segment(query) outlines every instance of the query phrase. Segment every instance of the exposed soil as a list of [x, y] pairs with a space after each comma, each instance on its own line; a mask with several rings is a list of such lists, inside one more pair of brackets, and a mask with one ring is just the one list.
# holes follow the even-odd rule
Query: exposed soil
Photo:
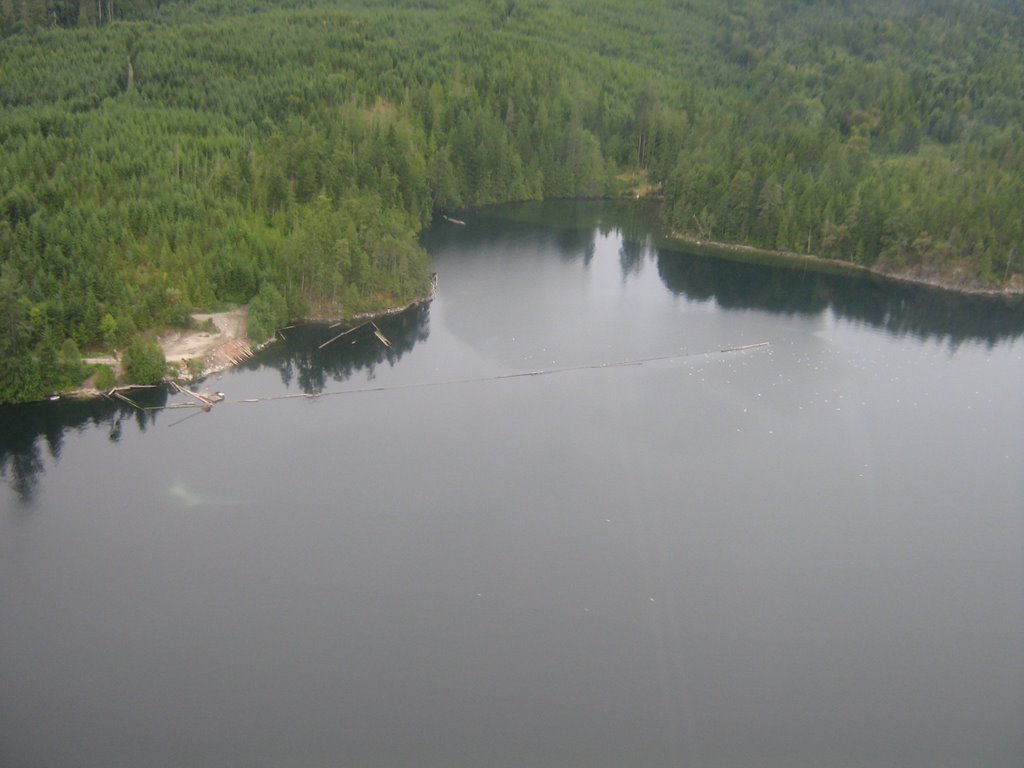
[[248, 312], [246, 307], [226, 312], [207, 314], [195, 314], [193, 317], [197, 325], [203, 325], [210, 319], [217, 328], [216, 332], [177, 329], [170, 331], [159, 339], [168, 365], [176, 365], [183, 371], [187, 370], [188, 360], [204, 360], [204, 368], [208, 367], [208, 361], [218, 349], [229, 342], [246, 338]]
[[[195, 325], [204, 326], [210, 320], [216, 330], [192, 330], [172, 329], [158, 339], [169, 367], [177, 369], [176, 379], [185, 380], [201, 378], [248, 360], [255, 351], [247, 337], [248, 311], [247, 306], [230, 311], [217, 313], [198, 313], [192, 315]], [[431, 300], [437, 283], [435, 274], [431, 293], [404, 306], [353, 316], [349, 321], [358, 321], [401, 312], [414, 305]], [[88, 364], [101, 364], [110, 366], [120, 381], [123, 375], [120, 359], [113, 357], [88, 357], [83, 360]], [[94, 397], [103, 394], [95, 388], [93, 376], [79, 389], [65, 394], [80, 397]], [[189, 361], [196, 361], [202, 365], [193, 364], [190, 371]]]
[[[158, 339], [169, 366], [176, 366], [182, 374], [187, 374], [189, 360], [201, 360], [203, 373], [224, 368], [239, 356], [236, 347], [248, 349], [248, 341], [246, 336], [248, 313], [247, 307], [226, 312], [214, 313], [201, 313], [193, 315], [196, 325], [203, 325], [210, 319], [217, 330], [211, 331], [172, 329]], [[112, 368], [119, 380], [122, 374], [121, 360], [112, 356], [85, 357], [84, 363], [108, 365]], [[83, 392], [91, 394], [94, 384], [91, 378], [83, 384]]]

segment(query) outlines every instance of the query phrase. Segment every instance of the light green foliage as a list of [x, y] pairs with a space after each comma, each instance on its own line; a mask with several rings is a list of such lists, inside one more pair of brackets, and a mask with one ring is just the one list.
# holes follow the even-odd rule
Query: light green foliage
[[61, 389], [68, 389], [76, 387], [83, 381], [88, 374], [77, 345], [73, 339], [66, 339], [61, 346], [58, 358], [58, 363], [60, 374], [60, 383]]
[[503, 201], [608, 194], [621, 171], [640, 171], [664, 192], [666, 219], [677, 231], [941, 274], [954, 271], [996, 285], [1024, 271], [1024, 6], [1009, 0], [862, 0], [857, 3], [665, 0], [393, 0], [125, 0], [113, 3], [0, 0], [0, 260], [0, 402], [31, 399], [58, 385], [57, 346], [66, 337], [84, 348], [126, 344], [140, 329], [188, 323], [189, 312], [254, 301], [265, 284], [274, 287], [292, 313], [342, 314], [397, 305], [429, 290], [429, 265], [415, 238], [434, 213]]
[[249, 305], [248, 330], [248, 336], [255, 342], [262, 342], [273, 336], [276, 330], [288, 321], [288, 310], [286, 301], [273, 285], [265, 283]]
[[113, 388], [116, 384], [116, 378], [112, 368], [106, 365], [99, 365], [95, 371], [94, 386], [100, 390], [108, 390]]
[[103, 317], [100, 322], [100, 337], [107, 348], [112, 349], [116, 346], [118, 337], [118, 325], [116, 319], [108, 312]]
[[162, 349], [155, 340], [142, 336], [137, 336], [124, 352], [122, 361], [126, 383], [137, 384], [151, 384], [159, 382], [165, 374], [166, 368], [166, 363]]

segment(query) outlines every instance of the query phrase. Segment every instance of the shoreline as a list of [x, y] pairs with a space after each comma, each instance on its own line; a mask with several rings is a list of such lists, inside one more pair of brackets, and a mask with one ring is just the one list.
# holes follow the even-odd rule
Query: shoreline
[[1024, 280], [1018, 280], [1003, 288], [986, 288], [975, 285], [954, 283], [947, 279], [903, 272], [894, 272], [874, 267], [870, 267], [843, 260], [826, 258], [819, 255], [777, 250], [742, 244], [703, 239], [671, 230], [668, 240], [694, 248], [704, 249], [709, 255], [725, 258], [747, 255], [761, 257], [765, 262], [776, 266], [791, 267], [813, 265], [818, 271], [866, 276], [968, 296], [1015, 301], [1024, 300]]
[[[691, 249], [704, 249], [706, 255], [738, 261], [752, 261], [736, 257], [749, 256], [759, 257], [765, 265], [788, 268], [813, 266], [818, 271], [869, 277], [966, 296], [1015, 302], [1024, 300], [1024, 275], [1017, 274], [1003, 288], [990, 288], [967, 282], [956, 282], [950, 278], [907, 272], [896, 272], [873, 266], [867, 266], [844, 260], [797, 252], [772, 249], [746, 244], [702, 239], [696, 236], [669, 229], [661, 222], [661, 236], [671, 243], [684, 245]], [[607, 196], [597, 199], [643, 203], [654, 203], [661, 196], [650, 191], [657, 188], [644, 187], [645, 193], [632, 197], [640, 188], [633, 188], [626, 196]], [[551, 202], [523, 200], [467, 207], [463, 210], [470, 211], [520, 203]], [[582, 200], [586, 198], [566, 198], [566, 200]]]
[[[177, 383], [195, 383], [234, 367], [251, 358], [283, 337], [281, 331], [294, 325], [345, 323], [357, 324], [370, 320], [397, 315], [433, 301], [439, 278], [433, 274], [429, 293], [402, 305], [364, 312], [347, 317], [312, 317], [296, 318], [287, 326], [277, 329], [271, 338], [255, 344], [240, 330], [245, 325], [237, 323], [221, 327], [221, 332], [212, 337], [205, 331], [178, 331], [166, 334], [159, 340], [169, 366], [183, 363], [181, 354], [176, 354], [183, 342], [193, 350], [201, 348], [204, 367], [200, 373], [192, 374], [179, 370], [178, 375], [166, 374], [159, 384], [148, 385], [125, 383], [108, 390], [85, 387], [58, 393], [44, 402], [64, 399], [85, 400], [102, 398], [112, 399], [114, 393]], [[244, 346], [246, 353], [232, 359], [220, 354], [223, 348], [234, 345]], [[221, 314], [235, 319], [247, 317], [247, 307]], [[217, 317], [207, 313], [195, 313], [197, 318]], [[197, 359], [193, 354], [187, 359]]]
[[[431, 278], [430, 290], [428, 294], [414, 299], [403, 305], [358, 313], [350, 316], [306, 317], [295, 318], [290, 321], [289, 325], [277, 330], [300, 324], [330, 324], [357, 323], [379, 318], [400, 314], [420, 305], [431, 303], [435, 297], [438, 284], [438, 276], [435, 272]], [[260, 348], [273, 341], [277, 338], [277, 331], [275, 331], [275, 336], [266, 342]]]
[[[395, 315], [434, 301], [439, 276], [433, 273], [429, 292], [402, 305], [348, 315], [296, 317], [287, 325], [275, 330], [273, 337], [254, 345], [244, 332], [247, 306], [224, 313], [195, 313], [195, 318], [212, 318], [232, 316], [236, 322], [228, 325], [217, 322], [219, 333], [211, 338], [209, 332], [173, 330], [159, 340], [169, 367], [176, 364], [180, 369], [177, 375], [168, 374], [161, 380], [161, 384], [198, 382], [240, 364], [283, 337], [281, 331], [302, 324], [353, 324]], [[969, 297], [1016, 302], [1024, 302], [1024, 276], [1016, 275], [1004, 288], [987, 288], [966, 282], [957, 283], [948, 278], [894, 271], [816, 255], [706, 239], [672, 230], [662, 235], [669, 243], [685, 247], [701, 255], [785, 268], [810, 267], [815, 271], [823, 273], [857, 275]], [[86, 387], [56, 393], [42, 402], [64, 399], [84, 400], [110, 396], [116, 391], [156, 386], [125, 383], [109, 391]], [[246, 354], [234, 359], [217, 359], [217, 355], [223, 347], [236, 344], [244, 346]], [[187, 360], [200, 359], [200, 351], [204, 366], [201, 372], [190, 374], [185, 371]], [[180, 355], [180, 344], [191, 342], [192, 355]], [[205, 344], [195, 345], [200, 336], [208, 337]], [[465, 225], [460, 219], [453, 222]]]

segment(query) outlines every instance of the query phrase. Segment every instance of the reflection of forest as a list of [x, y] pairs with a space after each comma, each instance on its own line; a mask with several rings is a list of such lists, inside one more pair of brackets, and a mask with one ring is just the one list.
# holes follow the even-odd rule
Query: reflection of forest
[[[45, 468], [42, 445], [55, 461], [60, 459], [65, 433], [70, 430], [79, 430], [87, 426], [106, 426], [110, 441], [117, 442], [121, 439], [124, 422], [135, 422], [141, 432], [155, 423], [158, 410], [141, 410], [121, 401], [98, 398], [80, 401], [64, 401], [60, 403], [38, 403], [0, 408], [0, 477], [9, 478], [12, 488], [24, 502], [32, 501], [39, 475]], [[133, 401], [146, 408], [159, 408], [167, 404], [167, 391], [161, 387], [136, 390], [131, 395]]]
[[954, 346], [967, 341], [982, 341], [990, 344], [1024, 335], [1024, 301], [959, 294], [923, 286], [908, 285], [880, 278], [824, 274], [810, 270], [785, 269], [669, 251], [658, 251], [657, 258], [659, 275], [667, 287], [675, 293], [699, 301], [714, 299], [722, 308], [759, 309], [775, 313], [814, 314], [831, 307], [836, 316], [882, 329], [898, 336], [907, 334], [920, 338], [948, 339]]
[[355, 326], [351, 333], [319, 350], [320, 345], [336, 336], [345, 329], [341, 327], [333, 328], [318, 324], [302, 325], [285, 331], [287, 343], [273, 345], [244, 366], [249, 369], [272, 367], [279, 370], [284, 384], [289, 388], [294, 384], [307, 394], [321, 393], [329, 381], [345, 381], [357, 372], [366, 370], [371, 380], [376, 367], [384, 363], [393, 366], [418, 342], [426, 340], [429, 334], [429, 305], [423, 304], [401, 313], [381, 318], [373, 321], [392, 345], [386, 346], [374, 337], [372, 325]]
[[[947, 340], [954, 346], [971, 340], [992, 344], [1024, 335], [1024, 306], [1021, 301], [969, 296], [873, 278], [823, 274], [809, 270], [783, 269], [659, 249], [655, 257], [659, 275], [669, 291], [697, 301], [714, 300], [721, 308], [758, 309], [774, 313], [815, 314], [830, 308], [838, 317], [880, 328], [892, 334]], [[276, 367], [285, 385], [312, 394], [324, 391], [330, 381], [341, 382], [364, 370], [372, 380], [377, 365], [394, 365], [429, 333], [429, 304], [375, 321], [392, 346], [388, 347], [378, 341], [368, 325], [321, 349], [317, 347], [343, 329], [320, 325], [300, 326], [287, 331], [287, 343], [272, 346], [243, 366], [250, 369]], [[81, 402], [46, 403], [0, 408], [0, 472], [23, 501], [30, 501], [46, 464], [44, 452], [59, 460], [66, 430], [105, 425], [113, 442], [120, 440], [124, 422], [136, 422], [142, 431], [155, 422], [157, 411], [140, 411], [124, 403], [101, 399]], [[612, 206], [601, 206], [584, 217], [578, 205], [574, 208], [523, 206], [517, 240], [531, 235], [540, 249], [555, 243], [562, 258], [588, 263], [594, 252], [594, 239], [598, 232], [618, 231], [622, 237], [619, 264], [625, 276], [637, 273], [650, 253], [650, 222], [643, 217], [624, 220]], [[487, 240], [501, 242], [501, 228], [484, 225], [458, 234], [469, 251], [486, 250]], [[159, 407], [167, 403], [167, 393], [160, 389], [137, 390], [131, 397], [142, 405]], [[550, 217], [576, 210], [576, 218], [564, 217], [552, 233]], [[549, 221], [542, 223], [531, 216], [543, 213]], [[595, 218], [603, 220], [595, 229]]]
[[[948, 339], [953, 345], [969, 341], [992, 343], [1024, 334], [1024, 302], [1018, 297], [1007, 298], [967, 294], [904, 283], [875, 276], [833, 274], [807, 269], [771, 266], [664, 249], [656, 251], [657, 268], [662, 281], [671, 292], [699, 301], [713, 300], [724, 309], [759, 309], [776, 313], [813, 314], [831, 308], [838, 317], [880, 328], [897, 335], [909, 334], [919, 338]], [[655, 207], [611, 201], [549, 201], [505, 206], [479, 212], [480, 219], [514, 223], [516, 243], [528, 232], [538, 239], [538, 249], [554, 241], [562, 258], [571, 261], [581, 257], [587, 265], [594, 254], [595, 237], [616, 232], [621, 238], [619, 257], [624, 278], [637, 274], [652, 250], [652, 233], [664, 229]], [[502, 241], [504, 227], [455, 233], [462, 240], [470, 239], [469, 251]], [[484, 230], [490, 243], [475, 241]]]
[[[394, 365], [418, 342], [428, 338], [429, 305], [421, 305], [403, 313], [376, 320], [376, 324], [391, 343], [390, 349], [375, 338], [371, 327], [366, 326], [319, 351], [318, 346], [338, 333], [342, 328], [330, 329], [325, 325], [300, 326], [288, 331], [288, 343], [273, 345], [246, 364], [244, 368], [277, 367], [286, 386], [292, 387], [293, 382], [305, 393], [323, 392], [328, 380], [343, 381], [359, 371], [367, 371], [371, 377], [375, 368], [382, 364]], [[7, 479], [21, 500], [30, 503], [37, 487], [39, 476], [46, 468], [44, 450], [55, 460], [59, 460], [66, 432], [89, 426], [105, 426], [113, 443], [120, 440], [125, 422], [135, 422], [141, 432], [155, 423], [160, 410], [141, 410], [119, 401], [99, 399], [0, 407], [0, 477]], [[168, 394], [163, 387], [133, 391], [130, 398], [144, 407], [158, 409], [167, 404]]]

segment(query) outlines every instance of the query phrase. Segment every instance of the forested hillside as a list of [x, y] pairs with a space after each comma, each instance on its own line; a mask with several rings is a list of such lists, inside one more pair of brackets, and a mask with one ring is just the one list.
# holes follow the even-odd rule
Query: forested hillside
[[189, 311], [252, 301], [257, 327], [264, 332], [290, 315], [352, 313], [403, 303], [427, 290], [430, 267], [416, 235], [435, 213], [500, 201], [622, 193], [621, 174], [644, 177], [663, 194], [666, 221], [683, 234], [848, 259], [861, 264], [995, 287], [1020, 279], [1024, 266], [1024, 4], [1007, 0], [861, 0], [857, 2], [724, 0], [193, 0], [0, 0], [0, 402], [32, 399], [73, 382], [75, 350], [122, 348], [141, 330], [188, 322]]

